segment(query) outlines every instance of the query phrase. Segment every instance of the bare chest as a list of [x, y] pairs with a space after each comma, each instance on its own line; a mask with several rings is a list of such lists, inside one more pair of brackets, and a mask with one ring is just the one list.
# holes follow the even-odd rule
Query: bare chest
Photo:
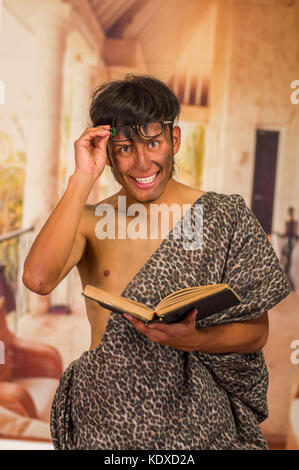
[[[87, 284], [94, 285], [114, 294], [120, 295], [127, 285], [136, 275], [147, 261], [161, 244], [163, 240], [108, 240], [94, 241], [88, 244], [85, 255], [78, 267], [83, 287]], [[105, 330], [110, 313], [109, 311], [103, 308], [97, 303], [89, 299], [85, 299], [87, 316], [91, 327], [91, 344], [90, 349], [95, 348], [100, 342]]]
[[164, 239], [138, 239], [132, 240], [128, 239], [122, 240], [116, 240], [107, 239], [99, 241], [94, 240], [93, 243], [89, 243], [86, 252], [85, 261], [82, 266], [82, 273], [84, 278], [82, 281], [99, 287], [116, 294], [120, 294], [131, 280], [132, 280], [161, 244]]
[[[81, 277], [83, 286], [87, 284], [91, 284], [116, 294], [120, 295], [129, 282], [133, 279], [144, 265], [161, 245], [171, 232], [176, 224], [181, 220], [188, 207], [178, 203], [174, 208], [179, 210], [169, 210], [168, 206], [156, 214], [149, 210], [145, 217], [129, 217], [125, 212], [115, 211], [107, 218], [93, 217], [90, 221], [84, 258], [78, 267]], [[195, 197], [192, 192], [192, 199], [184, 201], [191, 205]]]

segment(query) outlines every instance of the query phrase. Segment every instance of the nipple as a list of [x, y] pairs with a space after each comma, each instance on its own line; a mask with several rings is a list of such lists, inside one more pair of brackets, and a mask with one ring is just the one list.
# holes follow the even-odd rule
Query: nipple
[[109, 276], [110, 272], [109, 270], [105, 270], [104, 272], [104, 276]]

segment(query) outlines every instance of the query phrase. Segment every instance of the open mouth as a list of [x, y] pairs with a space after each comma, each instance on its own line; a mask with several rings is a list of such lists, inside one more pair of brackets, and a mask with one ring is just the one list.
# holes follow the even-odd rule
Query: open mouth
[[154, 174], [150, 176], [143, 178], [137, 178], [131, 177], [134, 181], [137, 186], [146, 188], [151, 187], [154, 185], [157, 179], [157, 177], [160, 172], [161, 171], [159, 171]]

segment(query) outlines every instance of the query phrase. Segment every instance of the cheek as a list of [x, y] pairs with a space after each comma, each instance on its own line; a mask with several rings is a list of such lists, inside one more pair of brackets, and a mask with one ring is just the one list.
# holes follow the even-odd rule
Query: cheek
[[152, 152], [152, 158], [155, 162], [159, 163], [164, 166], [168, 166], [171, 162], [172, 158], [172, 150], [169, 145], [165, 144], [158, 148], [156, 151]]
[[168, 152], [167, 155], [164, 156], [163, 161], [163, 165], [167, 167], [172, 167], [173, 163], [173, 156], [169, 149], [168, 148]]
[[133, 165], [132, 160], [133, 159], [128, 159], [116, 158], [114, 162], [114, 168], [117, 173], [125, 173], [129, 171]]

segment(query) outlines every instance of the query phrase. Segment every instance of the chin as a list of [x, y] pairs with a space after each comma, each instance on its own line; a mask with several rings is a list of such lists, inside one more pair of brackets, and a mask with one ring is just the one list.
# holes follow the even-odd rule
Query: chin
[[161, 192], [155, 192], [151, 194], [147, 194], [143, 195], [143, 196], [139, 194], [136, 194], [128, 193], [132, 196], [138, 201], [143, 202], [150, 202], [154, 201], [160, 197], [163, 192], [164, 191], [159, 191]]

